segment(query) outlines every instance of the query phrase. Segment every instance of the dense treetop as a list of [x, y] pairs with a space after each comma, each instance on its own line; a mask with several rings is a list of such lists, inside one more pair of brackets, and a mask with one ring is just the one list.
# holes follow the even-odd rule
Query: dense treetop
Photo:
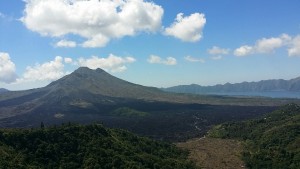
[[68, 168], [110, 168], [170, 168], [187, 169], [196, 168], [194, 164], [187, 160], [187, 152], [180, 150], [173, 145], [163, 142], [155, 141], [144, 137], [140, 137], [123, 130], [111, 129], [106, 128], [99, 124], [88, 125], [86, 126], [69, 124], [64, 126], [36, 129], [0, 129], [0, 166], [3, 168]]

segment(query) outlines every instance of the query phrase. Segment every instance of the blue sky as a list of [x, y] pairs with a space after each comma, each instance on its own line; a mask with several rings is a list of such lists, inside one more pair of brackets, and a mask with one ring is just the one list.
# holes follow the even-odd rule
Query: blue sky
[[179, 0], [168, 1], [164, 0], [147, 1], [143, 0], [85, 1], [70, 0], [66, 1], [56, 0], [0, 0], [0, 87], [16, 90], [41, 87], [73, 71], [82, 65], [94, 69], [99, 67], [118, 77], [131, 82], [147, 86], [164, 87], [185, 84], [213, 85], [228, 82], [233, 83], [245, 81], [257, 81], [267, 79], [290, 79], [300, 76], [300, 0], [270, 0], [266, 1], [256, 0], [191, 0], [187, 1]]

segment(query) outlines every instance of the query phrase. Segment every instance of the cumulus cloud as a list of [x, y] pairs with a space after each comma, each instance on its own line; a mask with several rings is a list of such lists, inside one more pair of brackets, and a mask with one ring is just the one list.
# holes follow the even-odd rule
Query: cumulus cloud
[[288, 55], [291, 57], [296, 56], [300, 56], [300, 35], [297, 36], [292, 40], [291, 45], [288, 49]]
[[269, 53], [273, 52], [276, 48], [278, 48], [282, 47], [283, 43], [283, 40], [280, 38], [272, 38], [266, 39], [268, 38], [264, 38], [262, 39], [257, 41], [256, 44], [255, 48], [258, 54], [259, 53]]
[[268, 38], [264, 38], [257, 40], [254, 46], [245, 45], [238, 48], [234, 51], [234, 55], [239, 56], [245, 56], [251, 54], [258, 53], [265, 54], [272, 53], [277, 49], [285, 46], [289, 44], [291, 40], [291, 38], [290, 36], [286, 34], [282, 34], [281, 36], [277, 37]]
[[92, 56], [92, 57], [87, 59], [83, 58], [79, 58], [77, 63], [79, 66], [88, 67], [92, 69], [102, 68], [103, 69], [107, 71], [114, 72], [122, 72], [126, 70], [127, 69], [126, 64], [132, 63], [136, 61], [133, 57], [121, 57], [110, 54], [109, 56], [105, 58], [101, 58], [96, 56]]
[[17, 79], [18, 84], [19, 83], [31, 81], [51, 81], [56, 80], [67, 74], [64, 71], [63, 57], [58, 56], [57, 55], [53, 61], [46, 62], [42, 64], [38, 64], [38, 63], [34, 66], [28, 66], [25, 71], [25, 72], [21, 78]]
[[77, 46], [76, 42], [75, 41], [62, 40], [58, 41], [55, 45], [56, 47], [60, 47], [73, 48]]
[[26, 6], [24, 11], [24, 15], [21, 19], [28, 29], [39, 33], [44, 36], [59, 37], [68, 34], [75, 34], [87, 39], [82, 45], [84, 47], [104, 47], [111, 39], [120, 38], [127, 36], [132, 36], [139, 32], [155, 32], [161, 28], [161, 22], [163, 14], [163, 8], [153, 2], [149, 2], [144, 0], [67, 0], [45, 0], [41, 1], [37, 0], [26, 0]]
[[15, 79], [17, 78], [15, 64], [12, 62], [8, 53], [1, 53], [0, 51], [0, 82], [9, 83], [11, 83], [17, 80]]
[[185, 56], [184, 59], [190, 62], [196, 62], [205, 63], [205, 60], [200, 58], [195, 58], [191, 56]]
[[234, 55], [236, 56], [240, 56], [238, 57], [242, 56], [245, 56], [251, 54], [253, 51], [253, 47], [246, 45], [240, 47], [236, 49], [235, 48]]
[[171, 65], [175, 65], [177, 64], [177, 60], [175, 58], [171, 57], [167, 57], [166, 59], [162, 59], [161, 57], [154, 55], [150, 55], [150, 56], [147, 60], [149, 63], [154, 64], [158, 64]]
[[230, 50], [228, 49], [221, 48], [216, 46], [214, 46], [210, 49], [208, 49], [208, 53], [211, 55], [224, 55], [228, 54]]
[[171, 26], [166, 28], [164, 32], [165, 35], [173, 36], [183, 41], [190, 42], [194, 42], [199, 41], [202, 37], [202, 32], [204, 27], [206, 23], [206, 19], [204, 14], [200, 13], [195, 13], [185, 17], [183, 13], [179, 13], [176, 18], [174, 22]]

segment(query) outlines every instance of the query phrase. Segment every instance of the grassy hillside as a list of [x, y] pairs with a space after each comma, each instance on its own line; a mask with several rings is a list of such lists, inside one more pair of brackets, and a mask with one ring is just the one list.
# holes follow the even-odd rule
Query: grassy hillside
[[244, 141], [244, 146], [243, 159], [246, 163], [247, 167], [252, 168], [263, 168], [282, 169], [287, 168], [292, 169], [296, 169], [300, 168], [300, 106], [294, 104], [290, 104], [283, 107], [279, 110], [273, 112], [260, 119], [241, 122], [232, 122], [219, 125], [210, 131], [209, 135], [213, 137], [239, 139]]
[[190, 154], [189, 155], [189, 159], [195, 161], [196, 165], [206, 169], [241, 169], [245, 168], [245, 164], [240, 158], [242, 150], [242, 145], [240, 141], [229, 139], [212, 138], [206, 137], [201, 138], [192, 139], [185, 142], [177, 143], [177, 147], [183, 148], [189, 150]]
[[66, 125], [59, 127], [44, 128], [32, 130], [4, 129], [0, 129], [0, 164], [1, 168], [16, 168], [20, 169], [25, 168], [94, 168], [156, 168], [185, 169], [196, 168], [194, 164], [187, 160], [187, 153], [177, 148], [173, 145], [162, 142], [154, 141], [147, 138], [137, 136], [123, 130], [109, 129], [97, 124], [85, 126], [77, 125]]

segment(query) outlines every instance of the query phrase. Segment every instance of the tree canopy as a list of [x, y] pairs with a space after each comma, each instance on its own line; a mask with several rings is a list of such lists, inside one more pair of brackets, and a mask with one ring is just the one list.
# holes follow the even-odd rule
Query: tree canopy
[[4, 168], [59, 168], [63, 169], [86, 168], [90, 169], [97, 168], [137, 168], [186, 169], [196, 168], [195, 164], [187, 160], [188, 153], [176, 147], [172, 144], [152, 140], [144, 137], [140, 137], [126, 131], [118, 129], [109, 129], [104, 127], [100, 124], [94, 124], [85, 126], [81, 125], [68, 124], [57, 127], [44, 127], [40, 129], [0, 129], [0, 167]]

